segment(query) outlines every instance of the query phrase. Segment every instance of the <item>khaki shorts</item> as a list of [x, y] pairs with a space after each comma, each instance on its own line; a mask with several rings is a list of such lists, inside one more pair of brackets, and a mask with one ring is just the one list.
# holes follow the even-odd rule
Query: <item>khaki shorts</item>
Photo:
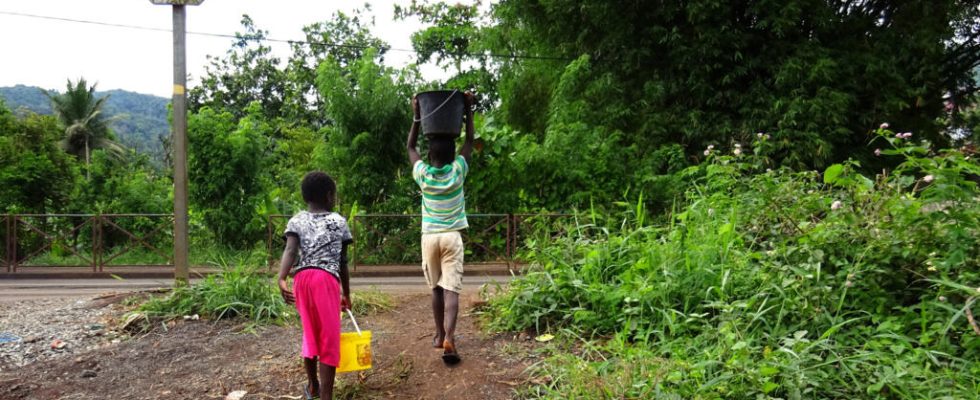
[[461, 236], [458, 231], [450, 232], [423, 234], [421, 243], [422, 253], [422, 265], [427, 284], [432, 289], [438, 287], [458, 293], [462, 290], [462, 285], [464, 254], [464, 248]]

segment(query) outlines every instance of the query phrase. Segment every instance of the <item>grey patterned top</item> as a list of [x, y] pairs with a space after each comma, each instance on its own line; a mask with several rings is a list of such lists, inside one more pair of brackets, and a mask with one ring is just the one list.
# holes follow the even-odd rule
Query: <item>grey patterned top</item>
[[343, 245], [352, 243], [353, 239], [345, 219], [341, 215], [332, 212], [318, 213], [311, 213], [307, 211], [301, 211], [295, 215], [288, 221], [284, 235], [296, 235], [299, 239], [299, 262], [291, 269], [290, 274], [294, 274], [299, 270], [305, 268], [320, 268], [340, 279], [340, 270], [342, 250]]

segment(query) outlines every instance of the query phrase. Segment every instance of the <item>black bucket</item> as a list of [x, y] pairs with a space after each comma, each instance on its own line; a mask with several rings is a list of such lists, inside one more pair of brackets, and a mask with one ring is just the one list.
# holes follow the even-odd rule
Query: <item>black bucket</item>
[[415, 95], [419, 103], [422, 133], [426, 135], [436, 135], [459, 136], [461, 130], [465, 103], [463, 93], [459, 91], [448, 90], [422, 92]]

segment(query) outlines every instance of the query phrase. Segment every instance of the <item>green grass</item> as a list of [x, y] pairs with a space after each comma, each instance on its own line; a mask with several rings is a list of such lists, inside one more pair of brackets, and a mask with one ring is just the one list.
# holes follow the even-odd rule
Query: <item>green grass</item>
[[233, 266], [223, 266], [219, 273], [209, 275], [199, 282], [188, 286], [177, 287], [168, 295], [150, 299], [141, 305], [136, 311], [150, 318], [161, 318], [165, 319], [197, 314], [208, 319], [241, 318], [257, 323], [281, 323], [294, 312], [282, 299], [271, 275], [260, 272], [260, 267], [253, 267], [246, 264], [240, 264]]
[[394, 308], [394, 301], [390, 294], [381, 291], [374, 287], [364, 290], [360, 290], [352, 289], [351, 299], [352, 305], [352, 312], [357, 316], [368, 315], [376, 313], [389, 311]]
[[[253, 324], [279, 324], [297, 319], [294, 307], [284, 302], [275, 283], [275, 276], [254, 261], [263, 255], [259, 252], [233, 257], [219, 252], [210, 263], [219, 269], [218, 273], [208, 275], [193, 285], [176, 287], [168, 295], [149, 298], [136, 309], [133, 315], [146, 321], [173, 319], [195, 314], [205, 318], [215, 320], [231, 318], [238, 318], [246, 320]], [[374, 288], [366, 290], [355, 290], [352, 294], [353, 312], [358, 315], [367, 315], [392, 309], [394, 304], [391, 296]]]
[[[532, 242], [527, 256], [533, 265], [504, 292], [492, 298], [488, 317], [493, 330], [553, 332], [560, 338], [548, 345], [545, 359], [532, 369], [532, 384], [520, 393], [527, 398], [678, 398], [689, 399], [744, 398], [808, 398], [955, 399], [980, 398], [980, 339], [965, 320], [964, 308], [980, 287], [980, 213], [976, 185], [966, 180], [959, 170], [978, 170], [973, 161], [946, 155], [921, 163], [938, 183], [922, 189], [914, 175], [924, 174], [916, 169], [869, 180], [840, 165], [826, 175], [780, 171], [759, 173], [731, 160], [720, 160], [687, 172], [694, 185], [673, 213], [651, 225], [643, 221], [641, 205], [613, 218], [595, 213], [583, 216], [566, 237]], [[947, 207], [945, 212], [922, 211]]]

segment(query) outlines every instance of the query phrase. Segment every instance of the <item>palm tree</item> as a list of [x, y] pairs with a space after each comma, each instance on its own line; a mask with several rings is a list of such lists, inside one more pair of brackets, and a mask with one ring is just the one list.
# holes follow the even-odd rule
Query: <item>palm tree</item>
[[108, 128], [109, 120], [101, 110], [109, 96], [104, 96], [100, 98], [95, 97], [95, 84], [89, 87], [83, 77], [74, 84], [68, 79], [65, 93], [61, 94], [48, 92], [44, 93], [51, 100], [53, 110], [65, 127], [65, 136], [61, 143], [63, 149], [77, 158], [84, 158], [87, 168], [91, 160], [91, 151], [101, 149], [116, 157], [121, 157], [124, 153], [124, 148], [115, 141]]

